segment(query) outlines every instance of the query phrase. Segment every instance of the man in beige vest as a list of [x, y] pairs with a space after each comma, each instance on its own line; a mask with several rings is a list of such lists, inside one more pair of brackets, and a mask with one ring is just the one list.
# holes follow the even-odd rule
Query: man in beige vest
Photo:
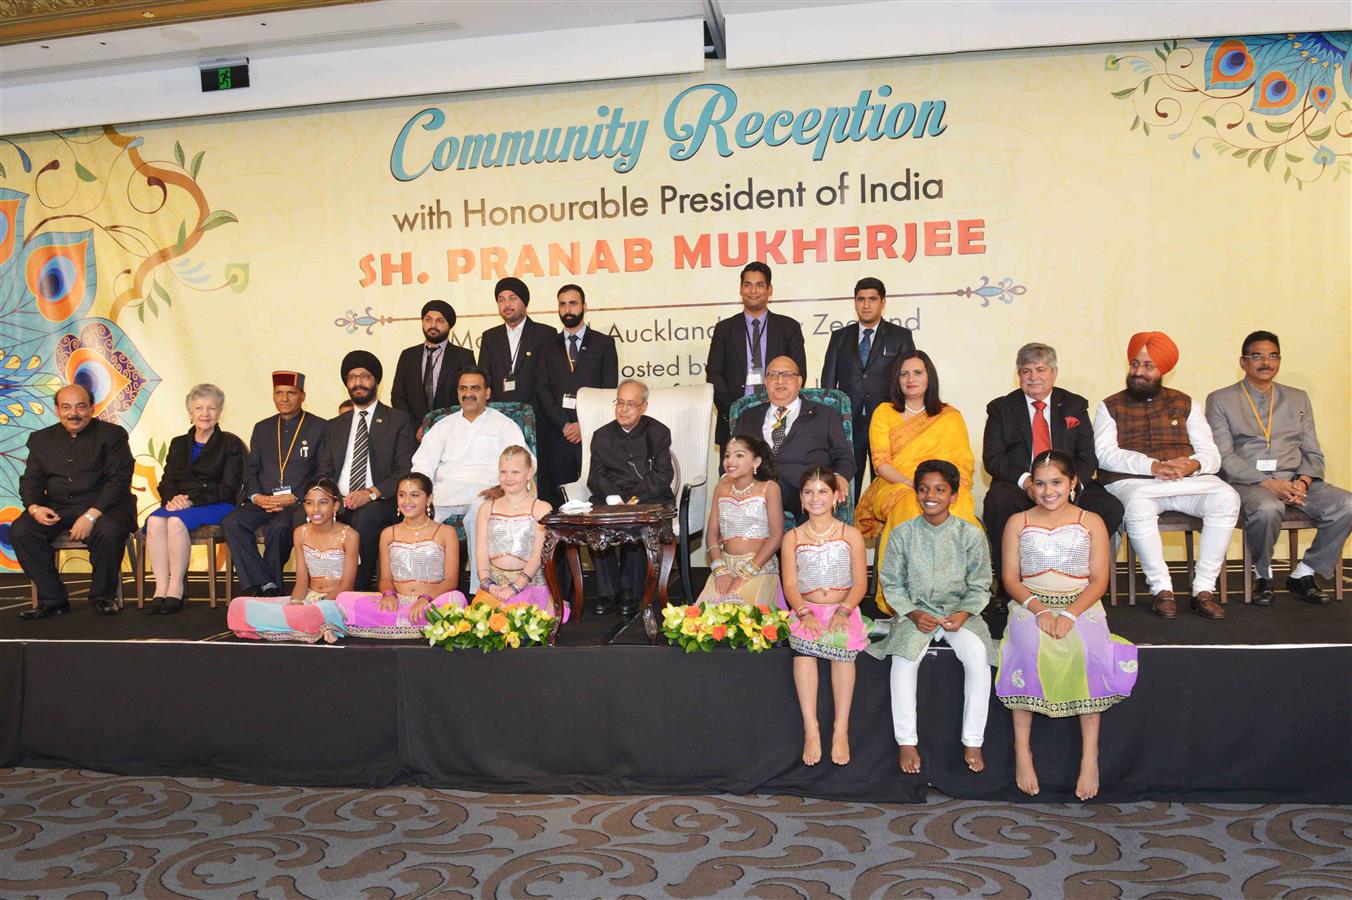
[[1099, 464], [1099, 481], [1123, 503], [1125, 528], [1139, 559], [1153, 597], [1152, 612], [1169, 620], [1178, 614], [1158, 527], [1159, 513], [1176, 510], [1204, 521], [1192, 587], [1191, 608], [1205, 618], [1220, 619], [1226, 616], [1214, 593], [1240, 508], [1236, 491], [1216, 476], [1222, 463], [1202, 406], [1183, 393], [1163, 386], [1163, 377], [1178, 363], [1178, 348], [1163, 332], [1144, 332], [1131, 336], [1127, 352], [1129, 368], [1125, 389], [1103, 400], [1097, 408], [1094, 424], [1095, 448]]

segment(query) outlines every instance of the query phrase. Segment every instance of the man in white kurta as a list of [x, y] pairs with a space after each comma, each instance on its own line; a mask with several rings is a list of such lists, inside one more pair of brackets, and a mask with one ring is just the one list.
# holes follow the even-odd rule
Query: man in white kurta
[[1176, 511], [1202, 519], [1203, 525], [1192, 585], [1191, 608], [1204, 618], [1221, 619], [1226, 613], [1216, 601], [1215, 590], [1241, 505], [1237, 493], [1216, 475], [1222, 462], [1202, 405], [1181, 392], [1162, 386], [1163, 377], [1178, 362], [1178, 348], [1161, 332], [1145, 332], [1132, 336], [1128, 348], [1129, 371], [1125, 390], [1106, 398], [1097, 408], [1093, 429], [1101, 483], [1123, 503], [1125, 527], [1153, 595], [1152, 611], [1165, 619], [1175, 618], [1178, 610], [1158, 528], [1159, 513]]
[[412, 470], [426, 474], [433, 482], [433, 500], [437, 522], [454, 515], [463, 515], [466, 534], [471, 586], [478, 586], [475, 524], [484, 491], [498, 484], [500, 455], [508, 446], [526, 447], [526, 440], [519, 426], [504, 414], [487, 406], [490, 394], [485, 373], [476, 366], [462, 368], [457, 388], [460, 410], [443, 418], [427, 431], [412, 459]]

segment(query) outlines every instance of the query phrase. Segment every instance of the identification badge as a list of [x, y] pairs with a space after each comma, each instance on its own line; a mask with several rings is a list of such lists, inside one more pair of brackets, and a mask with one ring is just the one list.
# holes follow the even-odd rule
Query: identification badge
[[576, 397], [570, 394], [565, 394], [562, 399], [562, 409], [575, 410], [577, 405]]
[[280, 485], [271, 492], [273, 496], [293, 493], [292, 492], [292, 488], [287, 485]]
[[1260, 459], [1256, 461], [1256, 468], [1262, 472], [1273, 472], [1277, 471], [1277, 459]]
[[516, 382], [514, 378], [509, 378], [504, 380], [503, 385], [504, 392], [512, 392], [516, 390]]
[[755, 368], [748, 370], [746, 381], [747, 386], [759, 386], [764, 384], [764, 376], [761, 370]]

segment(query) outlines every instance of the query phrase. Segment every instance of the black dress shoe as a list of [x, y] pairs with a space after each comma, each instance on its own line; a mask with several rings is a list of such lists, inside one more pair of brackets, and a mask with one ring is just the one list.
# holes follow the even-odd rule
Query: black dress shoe
[[176, 614], [182, 610], [184, 602], [183, 598], [169, 597], [164, 598], [165, 603], [162, 614], [169, 615]]
[[1321, 605], [1328, 605], [1331, 601], [1329, 596], [1320, 589], [1313, 576], [1304, 576], [1299, 578], [1288, 577], [1286, 585], [1289, 592], [1312, 604]]
[[39, 620], [54, 616], [66, 614], [70, 611], [70, 604], [68, 603], [57, 605], [41, 605], [35, 608], [30, 608], [19, 613], [19, 618], [25, 620]]
[[1271, 605], [1274, 599], [1274, 594], [1270, 578], [1257, 578], [1253, 586], [1253, 590], [1252, 601], [1254, 605], [1263, 606], [1267, 606]]
[[159, 615], [164, 614], [165, 608], [165, 598], [161, 596], [157, 596], [152, 599], [152, 603], [145, 611], [147, 615]]
[[94, 608], [99, 615], [115, 615], [121, 612], [121, 608], [115, 598], [98, 598], [93, 601]]
[[268, 597], [276, 597], [281, 596], [282, 592], [278, 585], [269, 585], [261, 588], [255, 596]]
[[622, 599], [619, 604], [618, 609], [618, 613], [621, 618], [627, 620], [638, 614], [639, 606], [638, 601], [627, 599]]
[[603, 616], [612, 615], [615, 611], [614, 601], [609, 598], [603, 598], [595, 603], [591, 610], [594, 615]]

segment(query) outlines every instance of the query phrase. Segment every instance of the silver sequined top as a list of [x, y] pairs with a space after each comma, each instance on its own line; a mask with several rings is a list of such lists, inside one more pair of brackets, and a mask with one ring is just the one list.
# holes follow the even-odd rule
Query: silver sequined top
[[509, 515], [495, 512], [490, 514], [488, 521], [488, 551], [490, 559], [506, 556], [511, 556], [527, 561], [532, 554], [537, 523], [531, 514]]
[[345, 554], [342, 548], [346, 538], [347, 530], [344, 526], [339, 535], [339, 547], [327, 550], [317, 550], [302, 541], [302, 550], [310, 578], [340, 579], [343, 573]]
[[1078, 521], [1050, 529], [1025, 524], [1019, 538], [1021, 579], [1028, 588], [1036, 592], [1042, 590], [1058, 593], [1082, 589], [1089, 579], [1090, 571], [1091, 539], [1089, 531]]
[[764, 495], [755, 495], [743, 499], [739, 499], [728, 496], [721, 497], [718, 502], [718, 521], [721, 538], [764, 539], [769, 538], [768, 511]]
[[797, 579], [799, 592], [804, 595], [819, 589], [850, 589], [853, 585], [850, 545], [842, 538], [820, 544], [798, 543], [795, 554], [798, 573]]
[[414, 542], [392, 541], [389, 547], [390, 567], [391, 579], [396, 582], [413, 581], [434, 584], [442, 581], [445, 576], [445, 552], [443, 547], [433, 538]]

